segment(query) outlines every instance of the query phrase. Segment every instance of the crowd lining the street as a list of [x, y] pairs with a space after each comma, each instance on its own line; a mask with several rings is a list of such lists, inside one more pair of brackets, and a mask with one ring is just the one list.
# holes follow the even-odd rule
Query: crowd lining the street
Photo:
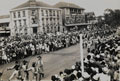
[[1, 52], [1, 56], [0, 60], [1, 64], [8, 63], [12, 61], [25, 58], [32, 55], [40, 55], [40, 54], [52, 52], [58, 50], [62, 48], [69, 47], [69, 46], [77, 44], [79, 41], [79, 34], [74, 32], [75, 33], [70, 33], [58, 35], [51, 35], [53, 34], [47, 35], [48, 34], [40, 35], [36, 35], [32, 37], [28, 36], [27, 39], [25, 36], [24, 38], [18, 37], [10, 39], [5, 39], [1, 40], [1, 46], [0, 44]]
[[[72, 69], [65, 69], [64, 72], [60, 72], [59, 75], [54, 75], [50, 78], [54, 81], [71, 81], [75, 80], [82, 81], [110, 81], [110, 80], [102, 80], [102, 78], [109, 78], [111, 77], [111, 81], [119, 81], [118, 80], [118, 67], [120, 61], [119, 50], [117, 49], [120, 49], [119, 45], [120, 45], [119, 39], [115, 39], [107, 40], [106, 36], [107, 37], [112, 34], [116, 32], [111, 30], [97, 30], [97, 28], [95, 29], [90, 29], [94, 31], [95, 32], [91, 32], [89, 28], [89, 30], [75, 31], [68, 33], [50, 34], [42, 34], [31, 36], [24, 36], [22, 37], [18, 36], [11, 38], [1, 39], [0, 44], [1, 51], [1, 55], [0, 59], [1, 64], [8, 63], [12, 61], [16, 61], [15, 66], [11, 68], [8, 68], [8, 70], [12, 69], [16, 69], [15, 70], [9, 79], [10, 81], [16, 73], [19, 73], [18, 78], [22, 81], [26, 80], [25, 79], [29, 80], [29, 71], [32, 71], [33, 73], [33, 78], [36, 77], [37, 79], [38, 73], [43, 74], [42, 71], [40, 71], [38, 67], [36, 71], [36, 69], [37, 65], [41, 65], [39, 66], [41, 70], [41, 67], [42, 63], [38, 64], [39, 63], [33, 63], [31, 67], [29, 68], [27, 64], [29, 64], [29, 62], [23, 61], [22, 64], [22, 69], [27, 69], [24, 71], [25, 76], [21, 78], [21, 68], [20, 64], [21, 65], [17, 60], [25, 58], [29, 56], [36, 55], [44, 54], [58, 50], [64, 48], [66, 48], [72, 45], [79, 43], [79, 34], [82, 33], [83, 33], [83, 47], [86, 48], [87, 46], [88, 50], [88, 54], [86, 58], [85, 57], [84, 62], [85, 68], [84, 66], [85, 71], [84, 75], [81, 74], [81, 70], [80, 66], [81, 66], [80, 62], [76, 62], [76, 64], [72, 66]], [[91, 45], [95, 45], [95, 48], [91, 50]], [[117, 63], [115, 65], [115, 62], [119, 62]], [[114, 77], [113, 75], [114, 72]]]
[[71, 68], [72, 69], [65, 69], [65, 70], [60, 72], [58, 76], [57, 74], [52, 76], [51, 79], [53, 81], [119, 81], [120, 79], [120, 74], [119, 70], [120, 66], [120, 39], [119, 37], [115, 37], [113, 34], [112, 36], [108, 36], [108, 37], [103, 39], [103, 38], [95, 40], [94, 41], [94, 48], [90, 44], [90, 47], [88, 49], [88, 54], [84, 59], [84, 72], [82, 75], [81, 66], [81, 62], [79, 61], [74, 64]]

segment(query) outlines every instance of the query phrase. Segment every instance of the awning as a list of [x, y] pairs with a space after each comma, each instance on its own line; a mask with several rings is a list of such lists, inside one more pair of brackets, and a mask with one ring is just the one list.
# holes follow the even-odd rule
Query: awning
[[10, 33], [10, 31], [0, 31], [0, 35], [2, 33]]

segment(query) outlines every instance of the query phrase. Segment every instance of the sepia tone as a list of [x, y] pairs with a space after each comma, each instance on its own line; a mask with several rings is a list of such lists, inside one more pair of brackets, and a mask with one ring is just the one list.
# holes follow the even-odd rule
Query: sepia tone
[[[78, 1], [66, 1], [62, 0], [56, 3], [55, 2], [51, 3], [40, 0], [27, 0], [20, 4], [15, 6], [9, 10], [9, 14], [6, 13], [2, 16], [0, 11], [0, 81], [120, 81], [120, 7], [116, 8], [115, 3], [113, 7], [104, 7], [107, 9], [104, 9], [102, 15], [96, 15], [96, 11], [86, 11], [83, 5], [81, 7], [79, 3], [75, 3]], [[98, 12], [99, 14], [99, 9]]]

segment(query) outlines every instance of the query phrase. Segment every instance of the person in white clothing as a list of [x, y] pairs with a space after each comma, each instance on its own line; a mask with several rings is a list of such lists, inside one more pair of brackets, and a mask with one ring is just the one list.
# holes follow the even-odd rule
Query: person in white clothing
[[37, 66], [39, 77], [39, 79], [40, 81], [43, 76], [44, 78], [44, 71], [42, 58], [41, 56], [36, 57], [38, 58], [38, 60], [36, 64], [37, 64]]

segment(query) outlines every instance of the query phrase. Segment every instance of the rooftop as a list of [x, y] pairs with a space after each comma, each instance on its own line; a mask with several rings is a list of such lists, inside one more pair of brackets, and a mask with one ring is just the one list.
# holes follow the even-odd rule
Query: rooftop
[[[52, 7], [52, 6], [46, 3], [39, 1], [35, 1], [36, 7]], [[28, 1], [24, 3], [12, 9], [17, 9], [26, 7], [30, 7], [30, 1]]]
[[75, 4], [66, 2], [59, 2], [57, 3], [52, 7], [61, 8], [74, 8], [83, 9], [83, 10], [85, 9]]
[[1, 14], [0, 19], [10, 18], [10, 15], [2, 15]]
[[[59, 2], [54, 5], [53, 6], [48, 4], [41, 1], [35, 1], [36, 8], [37, 7], [44, 7], [57, 8], [72, 8], [83, 9], [83, 10], [85, 9], [75, 4], [66, 2]], [[21, 8], [30, 7], [30, 1], [28, 1], [24, 3], [12, 9], [17, 9]]]

